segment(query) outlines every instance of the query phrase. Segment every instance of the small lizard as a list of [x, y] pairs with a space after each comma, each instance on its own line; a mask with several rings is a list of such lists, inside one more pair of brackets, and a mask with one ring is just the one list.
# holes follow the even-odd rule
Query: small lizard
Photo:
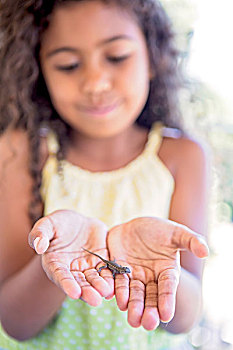
[[114, 261], [110, 261], [105, 259], [99, 255], [88, 250], [84, 248], [81, 248], [89, 253], [96, 256], [102, 260], [106, 265], [100, 267], [97, 271], [98, 272], [99, 272], [103, 269], [106, 268], [110, 269], [113, 275], [113, 278], [115, 278], [115, 274], [120, 274], [129, 273], [132, 271], [127, 267], [125, 267], [118, 264]]

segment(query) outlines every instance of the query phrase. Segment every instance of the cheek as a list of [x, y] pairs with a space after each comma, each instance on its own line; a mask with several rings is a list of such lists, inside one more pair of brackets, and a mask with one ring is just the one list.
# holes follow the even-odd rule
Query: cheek
[[55, 108], [59, 111], [64, 108], [67, 108], [74, 97], [74, 90], [75, 92], [73, 85], [70, 81], [63, 77], [55, 73], [56, 74], [52, 74], [45, 80], [50, 96], [51, 100]]
[[130, 99], [132, 104], [139, 106], [138, 108], [143, 107], [146, 102], [148, 95], [149, 91], [150, 81], [149, 66], [146, 60], [142, 57], [138, 57], [138, 59], [136, 59], [131, 63], [130, 67], [125, 75], [124, 83], [124, 87]]

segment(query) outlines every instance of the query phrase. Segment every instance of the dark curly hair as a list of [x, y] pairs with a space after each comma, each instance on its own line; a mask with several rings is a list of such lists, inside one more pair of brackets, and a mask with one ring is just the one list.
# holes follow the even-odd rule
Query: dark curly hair
[[[10, 128], [21, 128], [27, 131], [31, 151], [30, 172], [34, 180], [32, 202], [30, 206], [30, 216], [34, 222], [38, 217], [36, 209], [40, 200], [41, 173], [38, 167], [40, 138], [39, 131], [44, 122], [57, 133], [60, 147], [58, 154], [58, 160], [64, 158], [66, 146], [69, 138], [70, 128], [58, 115], [52, 105], [40, 68], [39, 58], [41, 34], [48, 28], [51, 14], [56, 6], [64, 6], [68, 3], [77, 1], [97, 1], [95, 0], [0, 0], [0, 65], [1, 69], [0, 80], [0, 135]], [[174, 37], [170, 21], [158, 0], [100, 0], [106, 3], [114, 3], [133, 13], [136, 17], [146, 39], [152, 70], [156, 73], [150, 84], [149, 96], [145, 106], [137, 120], [138, 124], [148, 128], [156, 121], [161, 121], [167, 126], [182, 128], [177, 99], [177, 91], [181, 81], [177, 63], [178, 53], [174, 43]]]

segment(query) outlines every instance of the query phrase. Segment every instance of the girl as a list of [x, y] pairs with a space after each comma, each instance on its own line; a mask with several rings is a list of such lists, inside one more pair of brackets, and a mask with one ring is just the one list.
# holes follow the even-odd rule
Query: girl
[[[173, 46], [173, 36], [168, 19], [158, 1], [96, 0], [24, 0], [9, 0], [1, 2], [1, 76], [0, 80], [1, 132], [0, 147], [1, 151], [0, 270], [0, 316], [2, 326], [0, 344], [5, 349], [167, 349], [184, 344], [184, 333], [197, 321], [200, 310], [202, 262], [197, 257], [207, 256], [207, 247], [200, 236], [181, 224], [185, 225], [201, 234], [205, 232], [205, 212], [207, 192], [207, 175], [205, 154], [200, 144], [183, 135], [176, 103], [176, 93], [178, 85], [177, 53]], [[113, 276], [107, 268], [98, 273], [101, 260], [81, 248], [87, 249], [130, 269], [132, 273]], [[160, 321], [170, 323], [164, 327], [158, 327]], [[187, 250], [181, 253], [181, 270], [178, 249]], [[180, 280], [175, 303], [175, 296], [180, 274]], [[122, 311], [129, 310], [127, 319]]]

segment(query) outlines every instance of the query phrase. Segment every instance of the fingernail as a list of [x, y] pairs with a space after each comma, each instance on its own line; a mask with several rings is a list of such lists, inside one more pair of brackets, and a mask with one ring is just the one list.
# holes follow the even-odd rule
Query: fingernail
[[33, 243], [34, 249], [37, 250], [37, 247], [39, 243], [40, 239], [40, 237], [36, 237], [36, 238]]

